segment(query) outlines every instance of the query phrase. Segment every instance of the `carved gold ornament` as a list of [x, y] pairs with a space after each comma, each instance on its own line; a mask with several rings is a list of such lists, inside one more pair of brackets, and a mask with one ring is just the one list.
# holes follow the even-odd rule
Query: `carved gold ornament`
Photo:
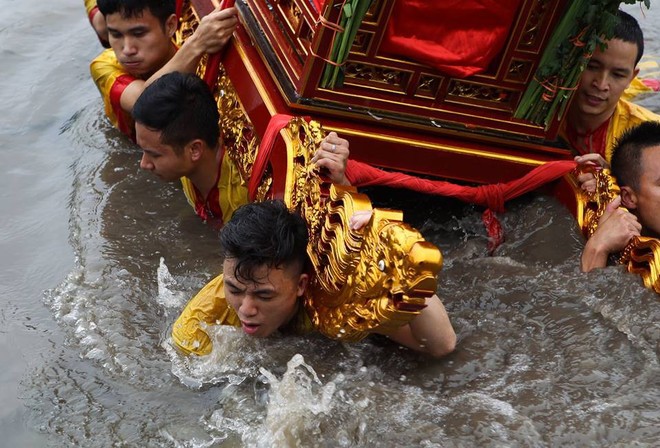
[[[619, 263], [627, 265], [627, 271], [641, 276], [645, 287], [653, 289], [656, 293], [660, 293], [660, 242], [657, 238], [641, 237], [634, 237], [619, 255], [618, 259]], [[582, 228], [583, 232], [588, 239], [595, 231], [608, 203], [620, 194], [620, 189], [615, 180], [607, 169], [593, 172], [596, 179], [596, 189], [594, 193], [589, 195], [582, 194], [583, 208], [584, 212]]]
[[[436, 289], [436, 276], [442, 266], [442, 256], [438, 248], [425, 240], [419, 232], [402, 222], [402, 212], [393, 210], [372, 209], [370, 199], [353, 188], [330, 184], [310, 161], [324, 134], [318, 122], [308, 123], [300, 118], [293, 118], [288, 127], [288, 144], [292, 162], [289, 172], [289, 193], [285, 199], [290, 207], [298, 210], [307, 222], [310, 235], [308, 251], [315, 273], [306, 296], [305, 305], [312, 320], [320, 332], [329, 337], [349, 341], [358, 341], [373, 332], [386, 334], [409, 322], [425, 307], [425, 299], [433, 295]], [[363, 229], [355, 230], [350, 227], [350, 217], [357, 211], [372, 211], [371, 220]]]

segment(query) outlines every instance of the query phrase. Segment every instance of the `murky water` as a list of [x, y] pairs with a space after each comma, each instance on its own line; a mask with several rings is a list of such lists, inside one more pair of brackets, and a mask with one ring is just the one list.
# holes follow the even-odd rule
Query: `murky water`
[[[587, 275], [579, 274], [578, 258], [582, 242], [571, 216], [552, 198], [530, 196], [511, 203], [502, 219], [508, 239], [492, 258], [487, 256], [479, 209], [436, 198], [419, 198], [411, 208], [408, 196], [395, 191], [369, 190], [375, 203], [404, 208], [407, 219], [443, 250], [445, 261], [439, 289], [459, 335], [458, 351], [442, 361], [429, 360], [377, 338], [347, 346], [318, 336], [253, 340], [228, 327], [212, 330], [218, 350], [205, 359], [183, 359], [168, 346], [169, 327], [188, 298], [219, 270], [216, 233], [194, 217], [177, 185], [165, 185], [138, 171], [139, 152], [105, 122], [99, 96], [89, 78], [87, 64], [100, 49], [86, 21], [82, 4], [54, 0], [44, 12], [43, 3], [0, 1], [1, 147], [0, 306], [0, 446], [301, 446], [342, 447], [399, 446], [449, 447], [660, 446], [660, 300], [641, 287], [639, 279], [614, 267]], [[660, 13], [653, 9], [643, 21], [650, 53], [660, 51], [657, 32], [651, 26]], [[660, 111], [660, 96], [644, 100], [644, 105]], [[641, 18], [638, 7], [628, 8]]]

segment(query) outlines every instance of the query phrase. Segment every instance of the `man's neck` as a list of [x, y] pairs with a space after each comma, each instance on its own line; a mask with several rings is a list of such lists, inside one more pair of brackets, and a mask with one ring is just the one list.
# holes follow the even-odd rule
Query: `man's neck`
[[598, 115], [586, 115], [572, 109], [567, 113], [568, 125], [579, 135], [586, 135], [592, 133], [610, 119], [614, 113], [614, 110], [608, 114]]
[[193, 173], [187, 176], [202, 195], [203, 199], [206, 200], [210, 191], [216, 186], [221, 155], [221, 151], [217, 148], [215, 151], [205, 150]]

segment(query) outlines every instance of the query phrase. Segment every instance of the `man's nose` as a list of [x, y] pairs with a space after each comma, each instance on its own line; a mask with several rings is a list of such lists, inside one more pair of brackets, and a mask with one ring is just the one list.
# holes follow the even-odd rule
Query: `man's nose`
[[255, 300], [247, 294], [242, 301], [240, 306], [239, 311], [242, 316], [249, 317], [256, 315], [258, 311], [257, 305]]
[[133, 55], [137, 53], [137, 48], [135, 40], [131, 37], [130, 36], [126, 36], [123, 40], [122, 52], [126, 55]]
[[592, 84], [600, 90], [607, 90], [609, 85], [607, 81], [607, 74], [603, 72], [599, 72], [594, 78]]
[[154, 165], [150, 162], [148, 157], [146, 153], [143, 153], [140, 162], [140, 168], [144, 170], [152, 170]]

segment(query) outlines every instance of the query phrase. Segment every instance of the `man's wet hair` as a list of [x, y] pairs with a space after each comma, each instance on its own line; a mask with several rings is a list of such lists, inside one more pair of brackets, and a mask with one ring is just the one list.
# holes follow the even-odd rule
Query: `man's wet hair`
[[220, 244], [222, 256], [236, 261], [234, 275], [241, 282], [263, 280], [255, 277], [257, 270], [263, 266], [270, 268], [295, 268], [297, 275], [307, 270], [307, 253], [308, 233], [306, 224], [302, 217], [296, 213], [289, 210], [282, 200], [273, 200], [263, 202], [251, 203], [242, 206], [237, 209], [230, 220], [225, 225], [220, 234]]
[[642, 58], [644, 51], [644, 38], [642, 30], [637, 20], [629, 14], [621, 10], [618, 10], [616, 16], [617, 18], [617, 22], [614, 29], [613, 39], [619, 39], [625, 42], [636, 44], [637, 48], [637, 52], [635, 64], [636, 66]]
[[161, 132], [161, 143], [172, 146], [176, 152], [180, 153], [185, 145], [196, 139], [201, 139], [212, 149], [218, 145], [219, 133], [219, 114], [216, 102], [207, 85], [197, 75], [172, 72], [161, 77], [146, 88], [135, 103], [132, 114], [136, 122], [150, 129]]
[[653, 121], [647, 121], [625, 132], [618, 140], [613, 152], [611, 164], [611, 171], [617, 182], [620, 187], [628, 186], [636, 192], [639, 188], [639, 182], [642, 171], [641, 161], [644, 150], [651, 147], [660, 146], [660, 123]]
[[167, 20], [176, 10], [176, 5], [175, 0], [97, 0], [97, 5], [101, 13], [105, 16], [116, 13], [120, 13], [123, 18], [129, 18], [140, 17], [147, 8], [154, 17], [158, 19], [164, 28]]

